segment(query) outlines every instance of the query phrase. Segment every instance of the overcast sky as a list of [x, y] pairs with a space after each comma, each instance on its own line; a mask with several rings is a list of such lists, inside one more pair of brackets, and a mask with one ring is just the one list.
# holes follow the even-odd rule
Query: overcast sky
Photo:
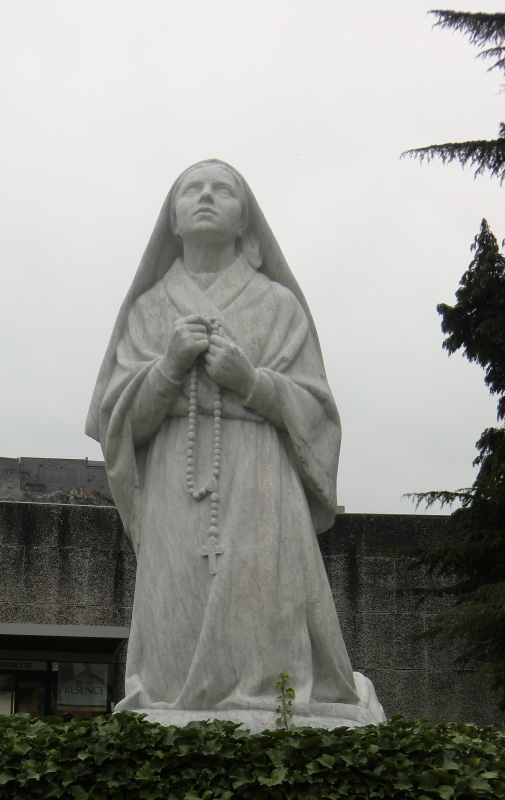
[[[411, 504], [400, 499], [404, 492], [471, 485], [475, 442], [484, 428], [495, 423], [496, 401], [488, 396], [481, 369], [443, 351], [437, 302], [452, 302], [460, 278], [472, 258], [469, 248], [484, 216], [501, 242], [505, 235], [502, 192], [496, 180], [477, 178], [456, 166], [422, 165], [398, 157], [404, 149], [440, 142], [496, 137], [503, 107], [499, 74], [489, 73], [462, 36], [434, 29], [426, 12], [436, 4], [419, 0], [71, 0], [0, 1], [1, 229], [1, 279], [0, 320], [2, 356], [0, 455], [100, 459], [100, 446], [82, 433], [88, 404], [117, 312], [134, 274], [167, 191], [180, 170], [202, 158], [219, 157], [235, 165], [247, 178], [310, 304], [322, 344], [329, 381], [342, 416], [343, 438], [339, 476], [339, 501], [351, 512], [411, 513]], [[503, 2], [457, 2], [459, 10], [503, 11]]]

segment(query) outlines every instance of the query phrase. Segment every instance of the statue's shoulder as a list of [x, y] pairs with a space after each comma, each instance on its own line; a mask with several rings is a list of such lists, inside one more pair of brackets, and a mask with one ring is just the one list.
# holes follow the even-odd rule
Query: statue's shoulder
[[147, 290], [137, 297], [133, 303], [130, 310], [130, 314], [142, 314], [150, 311], [155, 307], [161, 304], [167, 304], [168, 300], [167, 294], [164, 282], [165, 280], [165, 276], [160, 279]]
[[258, 269], [254, 279], [257, 287], [269, 292], [279, 300], [293, 305], [293, 307], [299, 304], [297, 299], [290, 289], [279, 283], [271, 279]]
[[292, 315], [305, 317], [305, 313], [297, 298], [289, 288], [271, 279], [262, 272], [258, 270], [254, 280], [258, 289], [271, 297], [277, 307], [282, 306], [284, 310], [289, 311]]

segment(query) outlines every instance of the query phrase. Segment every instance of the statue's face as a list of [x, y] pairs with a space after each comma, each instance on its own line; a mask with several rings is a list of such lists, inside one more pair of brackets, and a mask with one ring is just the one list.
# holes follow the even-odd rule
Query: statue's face
[[241, 233], [243, 213], [239, 187], [229, 171], [217, 165], [203, 165], [191, 171], [183, 180], [177, 194], [175, 210], [176, 224], [176, 233], [185, 241], [226, 243], [234, 241]]

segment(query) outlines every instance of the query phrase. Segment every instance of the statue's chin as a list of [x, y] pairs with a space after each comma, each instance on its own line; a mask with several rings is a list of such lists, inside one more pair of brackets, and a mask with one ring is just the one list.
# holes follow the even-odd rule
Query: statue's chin
[[209, 217], [207, 218], [200, 218], [195, 221], [193, 225], [180, 232], [179, 235], [184, 244], [212, 244], [226, 245], [235, 242], [237, 236], [234, 229], [230, 230], [226, 227], [218, 217]]

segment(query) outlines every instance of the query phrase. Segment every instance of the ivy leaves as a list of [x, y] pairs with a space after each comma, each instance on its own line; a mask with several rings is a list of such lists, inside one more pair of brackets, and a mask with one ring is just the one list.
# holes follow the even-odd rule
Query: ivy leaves
[[295, 690], [289, 686], [290, 677], [287, 673], [281, 672], [280, 675], [280, 679], [276, 684], [276, 688], [282, 693], [276, 698], [282, 702], [276, 710], [279, 715], [276, 721], [278, 725], [283, 725], [288, 732], [289, 729], [290, 721], [294, 713], [292, 706], [292, 701], [296, 698]]
[[114, 715], [67, 723], [53, 717], [37, 719], [22, 715], [0, 717], [0, 800], [15, 800], [57, 798], [63, 800], [141, 800], [267, 800], [381, 798], [429, 800], [505, 798], [505, 728], [446, 723], [434, 725], [424, 720], [408, 721], [398, 716], [378, 726], [330, 731], [308, 728], [281, 729], [251, 736], [231, 722], [192, 723], [184, 729], [160, 727], [129, 711]]

